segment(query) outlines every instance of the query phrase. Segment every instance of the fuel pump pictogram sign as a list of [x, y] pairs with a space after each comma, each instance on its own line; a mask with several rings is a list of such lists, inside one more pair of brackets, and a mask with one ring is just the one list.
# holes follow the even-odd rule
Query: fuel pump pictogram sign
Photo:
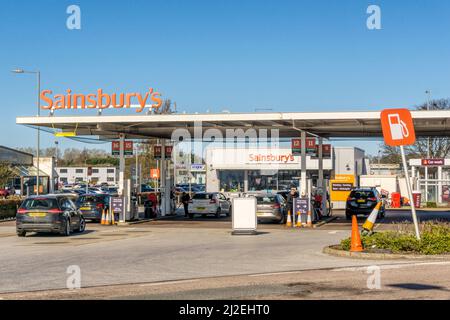
[[416, 139], [415, 134], [414, 126], [411, 114], [408, 109], [386, 109], [381, 112], [381, 121], [383, 134], [385, 143], [390, 146], [401, 146], [410, 145], [414, 144]]

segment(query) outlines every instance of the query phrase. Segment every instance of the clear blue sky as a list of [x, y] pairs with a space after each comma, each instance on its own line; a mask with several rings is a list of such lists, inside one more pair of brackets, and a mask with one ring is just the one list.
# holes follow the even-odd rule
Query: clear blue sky
[[[155, 87], [166, 97], [176, 101], [180, 111], [195, 112], [230, 110], [234, 112], [252, 111], [256, 108], [271, 108], [275, 111], [379, 110], [385, 107], [411, 107], [426, 101], [425, 90], [430, 89], [434, 98], [450, 97], [449, 75], [450, 65], [450, 0], [422, 0], [369, 1], [359, 0], [333, 1], [194, 0], [122, 1], [66, 1], [60, 0], [21, 1], [1, 1], [0, 20], [0, 97], [2, 112], [0, 144], [11, 147], [34, 146], [34, 130], [14, 124], [16, 116], [35, 115], [35, 79], [30, 75], [15, 75], [9, 72], [12, 68], [39, 69], [42, 73], [42, 87], [59, 93], [70, 87], [74, 91], [89, 93], [101, 88], [110, 92], [145, 92], [149, 86]], [[67, 30], [66, 25], [66, 7], [74, 3], [81, 7], [82, 30]], [[369, 31], [366, 26], [368, 4], [378, 4], [382, 11], [382, 30]], [[376, 143], [356, 142], [351, 144], [363, 147], [371, 153], [376, 152]], [[43, 147], [52, 146], [54, 139], [52, 135], [43, 133]], [[83, 146], [64, 139], [61, 147]]]

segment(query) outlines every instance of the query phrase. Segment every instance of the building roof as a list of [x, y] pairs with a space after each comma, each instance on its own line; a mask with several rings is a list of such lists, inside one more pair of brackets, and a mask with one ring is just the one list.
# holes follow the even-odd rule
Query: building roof
[[[279, 138], [299, 137], [299, 128], [312, 134], [327, 138], [340, 137], [382, 137], [380, 118], [380, 111], [359, 112], [293, 112], [249, 113], [216, 113], [194, 114], [152, 114], [128, 115], [62, 116], [18, 117], [15, 123], [25, 125], [46, 128], [50, 131], [57, 130], [72, 131], [76, 129], [77, 135], [84, 136], [94, 135], [106, 139], [117, 139], [119, 133], [124, 133], [127, 138], [171, 138], [174, 129], [187, 129], [193, 137], [195, 123], [202, 123], [202, 130], [203, 134], [207, 129], [217, 129], [225, 136], [226, 129], [272, 129], [279, 129]], [[450, 136], [450, 110], [434, 110], [432, 111], [411, 111], [417, 136]]]

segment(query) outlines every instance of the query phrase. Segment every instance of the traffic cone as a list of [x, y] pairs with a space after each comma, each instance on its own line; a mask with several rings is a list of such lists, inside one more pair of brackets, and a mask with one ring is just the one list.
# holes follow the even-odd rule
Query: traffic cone
[[105, 225], [106, 223], [106, 216], [104, 208], [102, 211], [101, 225]]
[[352, 228], [351, 241], [351, 245], [350, 252], [362, 252], [363, 250], [362, 244], [358, 228], [358, 224], [356, 215], [353, 215], [352, 218]]
[[312, 227], [312, 221], [311, 212], [312, 211], [308, 210], [307, 219], [307, 227]]
[[362, 227], [363, 229], [361, 233], [361, 234], [365, 235], [372, 234], [374, 225], [378, 216], [379, 211], [381, 207], [382, 202], [378, 202], [377, 204], [371, 213], [366, 220]]
[[287, 219], [286, 227], [292, 227], [292, 223], [290, 210], [288, 210], [288, 214]]
[[300, 228], [301, 226], [302, 228], [301, 214], [299, 210], [297, 213], [297, 220], [296, 227]]
[[113, 211], [110, 211], [111, 217], [111, 224], [114, 225], [115, 225], [115, 216]]
[[111, 218], [110, 211], [105, 209], [106, 211], [106, 225], [111, 225]]

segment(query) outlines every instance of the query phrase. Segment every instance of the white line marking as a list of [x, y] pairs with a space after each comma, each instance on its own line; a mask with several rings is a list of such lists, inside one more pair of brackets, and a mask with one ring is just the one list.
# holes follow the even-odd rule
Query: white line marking
[[[382, 269], [399, 269], [407, 267], [425, 266], [432, 265], [450, 265], [450, 261], [446, 261], [442, 262], [443, 261], [439, 262], [425, 262], [409, 263], [391, 264], [387, 264], [385, 265], [381, 264], [378, 266]], [[361, 267], [348, 267], [331, 269], [330, 271], [336, 272], [349, 271], [366, 271], [368, 266], [363, 266]]]
[[170, 281], [160, 282], [144, 284], [139, 285], [142, 287], [153, 286], [164, 285], [171, 284], [188, 283], [200, 281], [197, 279], [193, 279], [191, 280], [180, 280]]

